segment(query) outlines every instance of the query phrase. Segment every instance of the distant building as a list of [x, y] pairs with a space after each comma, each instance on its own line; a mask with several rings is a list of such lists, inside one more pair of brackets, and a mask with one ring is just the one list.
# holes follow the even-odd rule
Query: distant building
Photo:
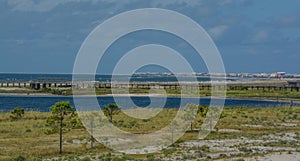
[[238, 77], [238, 74], [236, 73], [228, 73], [227, 76], [230, 77]]
[[277, 72], [277, 78], [284, 78], [286, 74], [285, 72]]

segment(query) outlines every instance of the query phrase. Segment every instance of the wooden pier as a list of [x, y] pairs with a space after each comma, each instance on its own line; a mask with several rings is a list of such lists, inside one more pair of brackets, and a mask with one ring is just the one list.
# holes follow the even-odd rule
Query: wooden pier
[[[48, 81], [50, 80], [44, 81], [41, 80], [33, 82], [0, 82], [0, 87], [26, 87], [38, 90], [45, 88], [69, 88], [73, 87], [78, 88], [126, 88], [149, 89], [179, 89], [183, 88], [192, 89], [208, 90], [215, 89], [224, 89], [225, 85], [222, 83], [216, 83], [212, 86], [209, 82], [200, 83], [184, 82], [186, 83], [170, 82], [132, 82], [128, 84], [127, 83], [119, 82], [109, 83], [111, 82], [79, 82], [73, 83], [69, 81], [64, 80], [58, 81]], [[264, 81], [242, 82], [227, 82], [226, 87], [229, 90], [269, 90], [267, 91], [274, 90], [280, 90], [299, 91], [300, 87], [300, 80], [275, 80], [273, 81]]]

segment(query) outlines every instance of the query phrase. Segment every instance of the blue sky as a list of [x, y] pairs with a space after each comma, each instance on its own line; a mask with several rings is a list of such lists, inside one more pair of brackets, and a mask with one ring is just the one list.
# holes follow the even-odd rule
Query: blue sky
[[[227, 72], [268, 72], [285, 71], [289, 73], [300, 73], [300, 0], [277, 1], [271, 0], [192, 0], [188, 1], [182, 0], [159, 0], [155, 1], [147, 0], [63, 0], [0, 0], [0, 72], [24, 72], [55, 73], [71, 73], [77, 53], [83, 41], [94, 28], [105, 20], [119, 13], [133, 9], [155, 7], [173, 10], [190, 17], [202, 26], [210, 35], [215, 42], [221, 54]], [[197, 72], [205, 72], [204, 62], [194, 61], [193, 50], [178, 39], [164, 33], [143, 32], [130, 35], [112, 46], [108, 53], [123, 53], [133, 47], [153, 42], [165, 44], [183, 52]], [[114, 56], [116, 57], [104, 59], [101, 68], [100, 72], [110, 72], [120, 55]], [[182, 46], [177, 45], [179, 42]]]

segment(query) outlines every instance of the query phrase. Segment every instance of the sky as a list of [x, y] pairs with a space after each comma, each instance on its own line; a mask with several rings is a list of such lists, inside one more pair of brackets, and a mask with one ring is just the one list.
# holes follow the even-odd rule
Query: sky
[[[216, 44], [223, 60], [226, 72], [250, 73], [273, 72], [284, 71], [288, 73], [300, 73], [300, 0], [294, 0], [277, 1], [271, 0], [175, 0], [77, 0], [0, 0], [0, 72], [45, 73], [72, 73], [75, 59], [83, 42], [93, 29], [106, 20], [122, 12], [144, 8], [160, 8], [173, 10], [189, 17], [203, 27]], [[173, 48], [181, 53], [188, 61], [196, 72], [206, 72], [206, 64], [198, 59], [193, 48], [181, 39], [167, 33], [155, 31], [135, 32], [119, 40], [110, 47], [98, 68], [98, 73], [108, 73], [112, 71], [115, 65], [124, 53], [137, 46], [152, 43], [162, 44]]]

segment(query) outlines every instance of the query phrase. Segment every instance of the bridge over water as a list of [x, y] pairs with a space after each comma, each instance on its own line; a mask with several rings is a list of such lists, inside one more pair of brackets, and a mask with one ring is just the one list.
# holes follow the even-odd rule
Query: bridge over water
[[[209, 90], [213, 88], [220, 89], [225, 89], [225, 84], [220, 82], [215, 82], [213, 85], [209, 82], [185, 82], [181, 83], [175, 82], [132, 82], [128, 83], [120, 82], [98, 82], [84, 81], [72, 82], [66, 79], [39, 79], [35, 81], [23, 82], [0, 82], [0, 87], [26, 87], [38, 90], [44, 88], [68, 88], [72, 87], [81, 88], [93, 88], [91, 87], [100, 88], [126, 88], [149, 89], [154, 88], [159, 89], [178, 89], [185, 88], [194, 89], [198, 88], [201, 90], [207, 89]], [[270, 81], [262, 81], [240, 82], [227, 82], [226, 84], [226, 88], [232, 90], [273, 90], [271, 89], [278, 90], [282, 90], [299, 91], [300, 85], [300, 80], [274, 80]]]

